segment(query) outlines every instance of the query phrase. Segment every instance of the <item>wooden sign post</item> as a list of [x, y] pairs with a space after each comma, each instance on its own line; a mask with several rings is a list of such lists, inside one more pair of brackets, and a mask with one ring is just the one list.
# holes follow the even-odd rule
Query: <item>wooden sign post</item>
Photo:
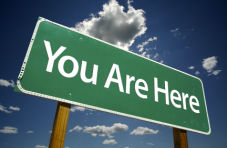
[[175, 128], [173, 128], [174, 143], [174, 148], [188, 148], [187, 132], [187, 131]]
[[49, 148], [63, 148], [64, 146], [65, 135], [66, 133], [68, 120], [70, 111], [70, 107], [71, 105], [67, 103], [59, 102], [58, 103], [57, 109], [56, 111], [55, 118], [52, 131], [51, 137], [49, 145]]

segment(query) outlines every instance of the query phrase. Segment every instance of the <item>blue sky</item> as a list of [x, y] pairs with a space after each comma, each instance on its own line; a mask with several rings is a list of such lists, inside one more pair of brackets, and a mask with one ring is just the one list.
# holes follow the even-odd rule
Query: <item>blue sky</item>
[[[226, 70], [226, 63], [225, 58], [227, 46], [226, 43], [227, 22], [226, 17], [226, 3], [224, 0], [216, 1], [197, 1], [177, 0], [171, 1], [149, 0], [135, 0], [131, 2], [124, 0], [112, 1], [112, 6], [108, 0], [103, 0], [95, 1], [91, 0], [85, 1], [79, 0], [75, 1], [71, 0], [67, 1], [41, 1], [9, 1], [1, 2], [0, 9], [1, 22], [0, 24], [1, 28], [0, 89], [0, 148], [13, 148], [17, 147], [26, 148], [44, 148], [48, 146], [56, 108], [58, 102], [13, 92], [13, 89], [37, 20], [40, 16], [69, 27], [76, 27], [76, 29], [89, 34], [118, 45], [139, 54], [198, 77], [203, 81], [212, 132], [210, 136], [203, 135], [196, 133], [188, 132], [189, 147], [199, 148], [204, 147], [208, 148], [215, 147], [227, 147], [227, 142], [225, 139], [227, 130], [226, 125], [227, 118], [225, 104], [227, 103], [225, 94], [226, 88]], [[160, 148], [173, 147], [173, 143], [172, 128], [160, 125], [115, 115], [72, 106], [72, 110], [70, 114], [65, 142], [65, 147], [73, 148], [77, 147], [86, 148], [150, 148], [148, 147]], [[134, 26], [130, 29], [126, 28], [125, 35], [117, 34], [119, 28], [113, 25], [111, 29], [105, 31], [103, 35], [93, 30], [105, 30], [105, 25], [114, 20], [125, 21], [131, 21]], [[118, 12], [117, 15], [111, 15], [108, 8], [116, 8], [112, 11]], [[97, 134], [97, 130], [101, 130], [101, 133]], [[131, 16], [128, 11], [132, 9]], [[122, 15], [128, 16], [121, 19]], [[105, 32], [111, 31], [106, 36]], [[103, 9], [104, 3], [107, 9]], [[101, 20], [107, 20], [100, 24]]]

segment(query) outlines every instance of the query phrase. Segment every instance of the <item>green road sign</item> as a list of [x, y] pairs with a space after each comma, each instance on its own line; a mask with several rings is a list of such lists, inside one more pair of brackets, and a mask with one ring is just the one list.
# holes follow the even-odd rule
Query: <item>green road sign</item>
[[32, 95], [68, 103], [116, 114], [169, 126], [205, 134], [210, 134], [210, 127], [206, 105], [203, 87], [201, 80], [193, 76], [170, 67], [145, 58], [128, 51], [125, 51], [114, 46], [89, 36], [79, 33], [72, 29], [52, 22], [43, 18], [39, 18], [32, 37], [28, 50], [17, 81], [17, 86], [21, 92]]

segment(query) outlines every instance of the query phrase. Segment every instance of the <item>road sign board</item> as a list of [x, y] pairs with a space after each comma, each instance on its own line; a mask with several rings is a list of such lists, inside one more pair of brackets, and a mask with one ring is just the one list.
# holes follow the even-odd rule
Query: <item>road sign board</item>
[[210, 127], [207, 110], [202, 81], [195, 77], [165, 65], [148, 59], [105, 42], [95, 38], [79, 33], [74, 30], [50, 21], [43, 18], [39, 18], [32, 37], [27, 53], [18, 78], [17, 85], [18, 89], [22, 92], [28, 94], [50, 99], [77, 105], [134, 118], [161, 124], [204, 134], [210, 134]]

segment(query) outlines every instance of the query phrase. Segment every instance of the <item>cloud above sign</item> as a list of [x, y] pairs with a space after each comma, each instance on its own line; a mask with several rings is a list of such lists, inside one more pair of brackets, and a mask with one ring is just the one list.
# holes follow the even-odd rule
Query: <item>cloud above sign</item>
[[146, 20], [144, 16], [144, 11], [141, 9], [136, 9], [131, 5], [131, 1], [128, 1], [128, 8], [126, 12], [124, 6], [119, 5], [119, 3], [115, 0], [110, 0], [109, 2], [104, 4], [103, 6], [103, 10], [99, 12], [98, 13], [98, 17], [91, 13], [91, 18], [83, 20], [82, 22], [76, 24], [75, 27], [76, 30], [83, 33], [88, 34], [95, 37], [100, 39], [118, 46], [126, 50], [128, 50], [130, 46], [134, 43], [135, 39], [143, 34], [144, 34], [147, 29], [145, 22]]
[[[218, 64], [218, 61], [216, 56], [210, 56], [212, 57], [208, 57], [204, 59], [203, 59], [201, 63], [202, 63], [202, 68], [208, 73], [208, 77], [209, 76], [213, 75], [216, 76], [223, 70], [218, 70], [216, 69]], [[200, 71], [198, 70], [196, 70], [195, 66], [189, 66], [188, 69], [191, 70], [195, 70], [195, 75], [199, 75], [200, 73]]]
[[202, 67], [208, 72], [208, 75], [217, 75], [223, 70], [215, 70], [216, 65], [217, 67], [218, 60], [217, 62], [217, 57], [215, 56], [211, 56], [213, 57], [210, 57], [203, 59], [202, 63]]

